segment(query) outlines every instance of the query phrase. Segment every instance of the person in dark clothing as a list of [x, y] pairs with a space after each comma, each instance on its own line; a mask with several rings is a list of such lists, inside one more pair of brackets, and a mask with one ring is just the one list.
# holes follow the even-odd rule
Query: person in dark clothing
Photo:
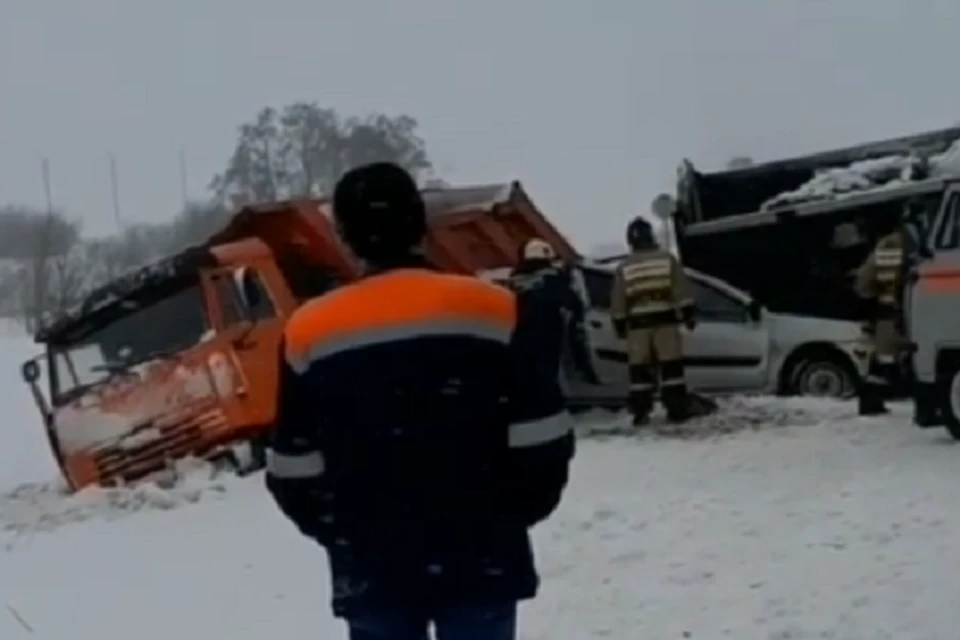
[[288, 321], [281, 350], [277, 425], [267, 453], [266, 485], [283, 513], [307, 536], [326, 548], [331, 569], [333, 614], [345, 619], [351, 640], [424, 640], [431, 623], [442, 640], [514, 640], [517, 601], [534, 597], [539, 585], [528, 529], [552, 514], [567, 483], [575, 439], [556, 376], [545, 376], [515, 343], [529, 317], [527, 306], [511, 291], [478, 278], [441, 273], [431, 268], [420, 251], [426, 231], [424, 203], [410, 175], [395, 165], [378, 163], [349, 171], [337, 185], [333, 200], [335, 222], [345, 243], [367, 265], [367, 276], [305, 304]]
[[522, 246], [520, 259], [510, 275], [509, 285], [527, 303], [532, 315], [537, 316], [528, 325], [530, 335], [522, 336], [521, 344], [530, 350], [532, 358], [540, 364], [546, 376], [551, 370], [555, 376], [559, 374], [565, 354], [569, 356], [575, 372], [590, 384], [601, 384], [595, 368], [585, 327], [585, 310], [583, 302], [574, 289], [570, 274], [558, 262], [556, 253], [546, 241], [533, 237]]

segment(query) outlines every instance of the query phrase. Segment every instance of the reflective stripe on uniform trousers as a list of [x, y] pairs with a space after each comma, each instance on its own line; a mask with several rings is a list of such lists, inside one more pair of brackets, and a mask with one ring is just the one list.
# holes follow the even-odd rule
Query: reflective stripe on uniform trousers
[[573, 430], [573, 420], [568, 412], [563, 411], [547, 417], [535, 420], [512, 424], [509, 429], [509, 448], [522, 448], [542, 445], [564, 437]]
[[283, 454], [268, 448], [266, 452], [266, 472], [275, 477], [285, 479], [307, 479], [322, 476], [325, 470], [325, 462], [323, 456], [319, 451], [315, 451], [298, 454]]

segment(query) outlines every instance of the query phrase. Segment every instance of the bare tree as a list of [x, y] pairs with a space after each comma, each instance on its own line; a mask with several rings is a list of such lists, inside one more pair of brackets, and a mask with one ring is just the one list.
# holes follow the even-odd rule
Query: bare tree
[[433, 169], [423, 140], [417, 133], [418, 121], [406, 115], [392, 116], [375, 114], [362, 118], [356, 117], [342, 118], [335, 110], [321, 107], [315, 103], [298, 102], [278, 110], [267, 108], [260, 111], [253, 122], [240, 127], [238, 141], [225, 170], [211, 181], [210, 187], [220, 202], [232, 206], [290, 198], [331, 194], [335, 183], [344, 172], [357, 165], [375, 161], [392, 161], [402, 166], [418, 179], [428, 178]]
[[23, 303], [21, 310], [22, 318], [29, 331], [36, 331], [50, 316], [63, 312], [80, 297], [79, 283], [85, 273], [83, 268], [71, 269], [79, 239], [79, 224], [69, 222], [72, 233], [64, 233], [64, 217], [56, 211], [40, 215], [25, 243], [29, 248], [29, 256], [24, 262], [20, 273]]

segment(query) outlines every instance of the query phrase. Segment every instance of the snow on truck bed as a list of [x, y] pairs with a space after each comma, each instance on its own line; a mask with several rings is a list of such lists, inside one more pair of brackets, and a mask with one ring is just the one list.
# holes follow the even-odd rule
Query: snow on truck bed
[[[904, 640], [955, 638], [959, 551], [954, 534], [960, 524], [960, 493], [954, 489], [958, 450], [942, 433], [912, 430], [905, 406], [883, 419], [856, 419], [853, 404], [766, 398], [725, 399], [722, 415], [681, 428], [660, 427], [642, 438], [630, 434], [624, 416], [598, 413], [580, 417], [581, 439], [570, 488], [557, 514], [534, 531], [544, 581], [541, 596], [521, 609], [521, 637], [528, 640], [606, 638], [781, 640], [894, 638]], [[9, 410], [0, 435], [0, 636], [3, 640], [82, 638], [157, 640], [173, 638], [343, 638], [342, 626], [329, 616], [325, 555], [301, 536], [279, 514], [264, 491], [261, 477], [212, 476], [204, 465], [195, 465], [173, 489], [151, 486], [60, 496], [53, 481], [18, 484], [11, 467], [25, 480], [50, 479], [52, 471], [34, 416]], [[17, 387], [1, 387], [15, 410], [24, 409]]]
[[[760, 210], [766, 210], [791, 204], [813, 201], [826, 200], [866, 191], [893, 189], [914, 182], [919, 160], [915, 156], [903, 155], [891, 155], [852, 163], [846, 167], [828, 168], [820, 171], [810, 180], [794, 190], [781, 193], [763, 203]], [[960, 140], [956, 140], [942, 153], [931, 155], [927, 160], [928, 178], [960, 175]]]

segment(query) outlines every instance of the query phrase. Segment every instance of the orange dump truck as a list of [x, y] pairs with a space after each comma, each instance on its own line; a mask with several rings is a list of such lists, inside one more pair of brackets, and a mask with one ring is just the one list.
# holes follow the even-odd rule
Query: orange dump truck
[[[337, 239], [325, 200], [303, 200], [243, 208], [208, 242], [134, 271], [90, 293], [74, 310], [49, 324], [34, 337], [44, 348], [43, 354], [23, 364], [22, 371], [41, 412], [53, 454], [70, 488], [131, 482], [170, 468], [173, 461], [187, 457], [226, 459], [242, 472], [262, 465], [262, 443], [275, 418], [277, 354], [284, 321], [300, 303], [359, 276], [359, 267]], [[428, 255], [440, 268], [466, 274], [513, 265], [523, 242], [535, 235], [549, 240], [567, 260], [577, 258], [574, 249], [535, 207], [518, 182], [502, 185], [424, 190], [429, 219]]]

